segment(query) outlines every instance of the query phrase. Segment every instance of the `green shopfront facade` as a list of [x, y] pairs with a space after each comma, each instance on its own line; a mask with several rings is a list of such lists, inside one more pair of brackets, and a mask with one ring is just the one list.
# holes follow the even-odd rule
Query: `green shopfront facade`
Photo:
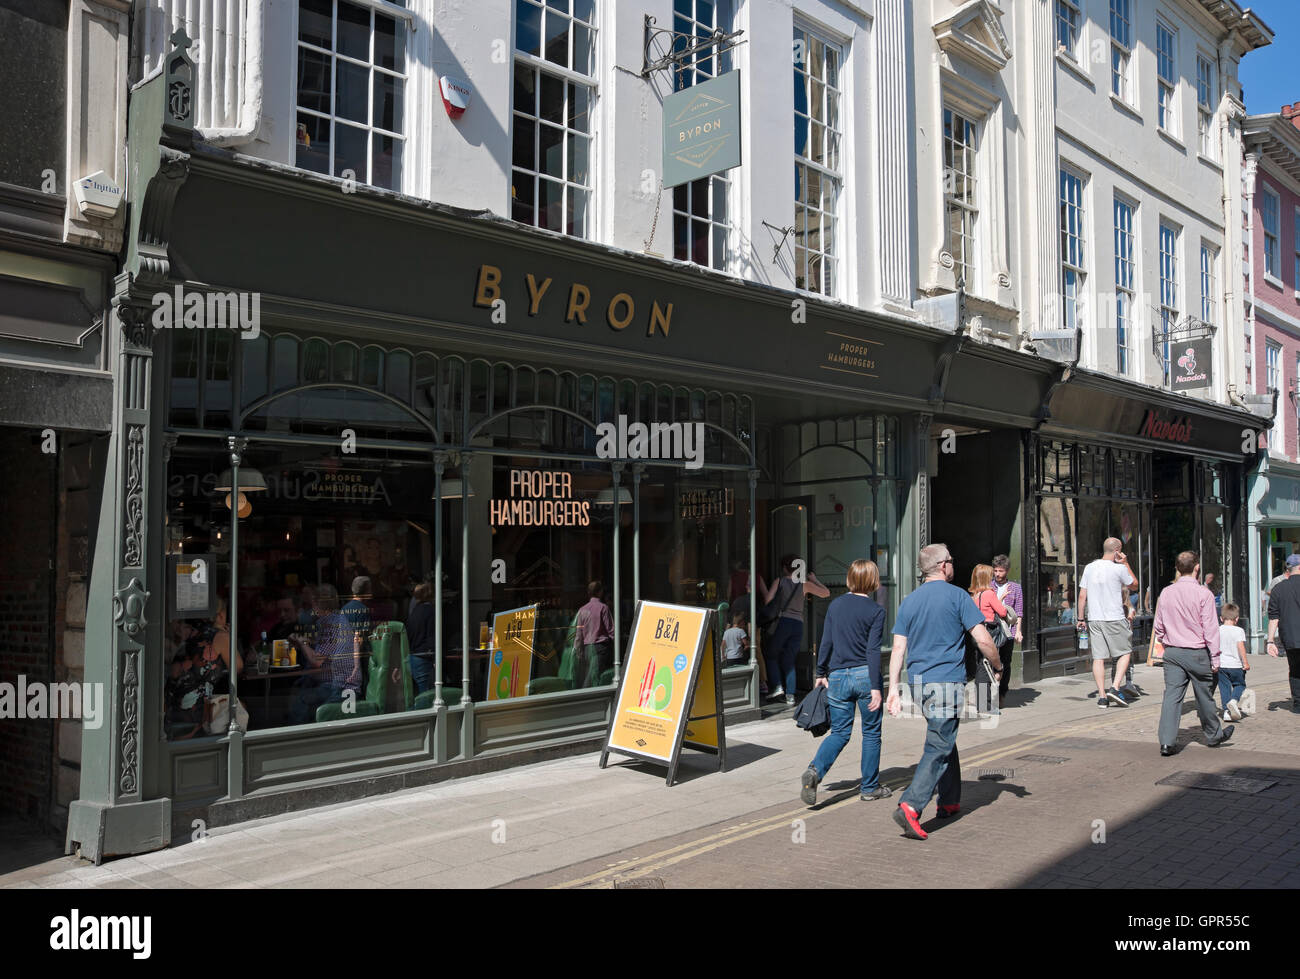
[[[103, 681], [115, 708], [110, 724], [84, 735], [81, 798], [72, 808], [67, 844], [95, 858], [164, 846], [196, 817], [211, 826], [595, 747], [603, 737], [637, 599], [706, 606], [726, 617], [735, 603], [759, 604], [742, 580], [751, 565], [768, 581], [781, 553], [798, 553], [836, 596], [852, 559], [875, 558], [889, 615], [915, 583], [915, 553], [930, 537], [928, 461], [934, 419], [954, 417], [1006, 433], [1031, 428], [1049, 384], [1051, 364], [862, 311], [367, 189], [344, 195], [335, 181], [236, 157], [198, 144], [162, 97], [175, 74], [148, 81], [133, 94], [130, 129], [133, 201], [126, 272], [116, 280], [114, 347], [117, 407], [91, 580], [86, 679]], [[366, 676], [354, 712], [312, 704], [291, 674], [235, 672], [231, 690], [250, 717], [214, 731], [186, 709], [173, 683], [225, 605], [234, 647], [252, 663], [262, 634], [308, 633], [360, 574], [371, 579], [370, 624], [406, 620], [416, 584], [432, 585], [436, 650], [433, 688], [421, 694], [376, 636], [357, 657]], [[256, 295], [260, 315], [255, 338], [227, 329], [158, 329], [155, 296], [182, 293]], [[506, 699], [489, 683], [484, 634], [496, 614], [536, 606], [535, 657]], [[571, 626], [592, 581], [601, 581], [614, 618], [613, 662], [587, 670], [575, 659]], [[758, 670], [753, 662], [724, 673], [724, 703], [732, 721], [758, 717]], [[643, 450], [601, 434], [639, 424], [668, 437]], [[803, 649], [814, 649], [825, 602], [808, 605]]]

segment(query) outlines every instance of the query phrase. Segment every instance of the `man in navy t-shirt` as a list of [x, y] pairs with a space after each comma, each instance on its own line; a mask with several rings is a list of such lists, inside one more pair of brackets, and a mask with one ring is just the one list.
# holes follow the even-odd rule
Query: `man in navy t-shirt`
[[1002, 669], [998, 650], [984, 625], [984, 618], [969, 593], [951, 584], [953, 561], [946, 544], [931, 544], [921, 550], [918, 561], [925, 581], [901, 602], [896, 619], [890, 666], [890, 690], [886, 706], [893, 717], [901, 712], [901, 675], [905, 658], [913, 688], [922, 690], [921, 705], [928, 727], [924, 750], [910, 786], [904, 791], [894, 817], [909, 838], [924, 840], [929, 835], [920, 827], [920, 814], [938, 789], [939, 817], [955, 816], [960, 810], [960, 768], [956, 739], [965, 680], [965, 635], [969, 632], [996, 672]]

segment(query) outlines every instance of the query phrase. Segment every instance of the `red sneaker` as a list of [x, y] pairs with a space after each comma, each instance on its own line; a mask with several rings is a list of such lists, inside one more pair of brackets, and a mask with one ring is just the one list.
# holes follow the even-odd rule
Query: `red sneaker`
[[894, 820], [902, 827], [906, 836], [913, 839], [926, 840], [929, 835], [920, 827], [919, 814], [906, 803], [900, 803], [893, 815]]
[[958, 815], [961, 811], [961, 806], [958, 804], [942, 805], [938, 806], [938, 816], [941, 818], [948, 818]]

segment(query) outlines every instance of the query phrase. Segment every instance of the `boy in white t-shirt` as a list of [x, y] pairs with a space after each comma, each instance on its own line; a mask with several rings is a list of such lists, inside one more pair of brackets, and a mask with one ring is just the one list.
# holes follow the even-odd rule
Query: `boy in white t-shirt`
[[732, 616], [732, 627], [726, 630], [723, 635], [724, 666], [730, 666], [741, 665], [747, 662], [747, 651], [749, 644], [747, 633], [742, 626], [745, 619], [745, 611], [737, 611]]
[[1240, 721], [1243, 715], [1240, 700], [1246, 689], [1246, 672], [1250, 667], [1247, 659], [1245, 635], [1244, 631], [1238, 624], [1240, 610], [1236, 604], [1226, 603], [1221, 608], [1220, 647], [1221, 655], [1218, 681], [1224, 720]]

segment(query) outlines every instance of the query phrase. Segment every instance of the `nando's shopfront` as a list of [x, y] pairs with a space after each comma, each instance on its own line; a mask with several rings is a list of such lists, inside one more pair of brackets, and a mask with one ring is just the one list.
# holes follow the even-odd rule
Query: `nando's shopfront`
[[[838, 595], [851, 561], [868, 555], [880, 564], [889, 615], [915, 583], [915, 554], [928, 535], [926, 466], [932, 417], [940, 411], [1012, 430], [1030, 426], [1049, 384], [1050, 364], [807, 297], [807, 317], [794, 317], [789, 293], [364, 189], [346, 196], [328, 179], [237, 158], [202, 145], [167, 111], [161, 75], [132, 94], [130, 247], [115, 299], [116, 420], [92, 572], [85, 679], [103, 682], [115, 707], [112, 723], [84, 734], [81, 797], [72, 807], [68, 843], [95, 858], [162, 847], [195, 817], [214, 825], [596, 747], [604, 737], [636, 602], [645, 598], [708, 607], [724, 618], [757, 600], [744, 584], [750, 566], [770, 581], [780, 554], [795, 553]], [[150, 297], [181, 289], [259, 294], [259, 331], [155, 329]], [[596, 581], [614, 620], [608, 657], [578, 647], [573, 624]], [[724, 704], [733, 720], [758, 716], [758, 668], [753, 661], [724, 672]], [[396, 631], [427, 586], [432, 619], [423, 670], [414, 670]], [[494, 659], [489, 630], [516, 636], [525, 620], [533, 629], [533, 659], [506, 678]], [[808, 602], [803, 648], [814, 648], [825, 602]], [[236, 670], [211, 666], [230, 647]], [[258, 662], [265, 635], [273, 661]]]
[[1175, 579], [1174, 560], [1183, 549], [1200, 553], [1203, 578], [1220, 602], [1235, 601], [1248, 621], [1252, 614], [1247, 558], [1246, 476], [1255, 463], [1258, 434], [1268, 423], [1257, 416], [1199, 400], [1148, 389], [1135, 397], [1135, 387], [1083, 370], [1055, 390], [1048, 403], [1050, 416], [1031, 437], [1027, 461], [1026, 523], [1038, 526], [1036, 559], [1026, 560], [1026, 608], [1038, 651], [1026, 655], [1026, 677], [1084, 672], [1090, 669], [1087, 652], [1078, 650], [1075, 613], [1079, 577], [1087, 564], [1100, 556], [1105, 538], [1119, 537], [1140, 586], [1129, 598], [1134, 611], [1134, 647], [1141, 662], [1148, 648], [1155, 602], [1162, 588]]

